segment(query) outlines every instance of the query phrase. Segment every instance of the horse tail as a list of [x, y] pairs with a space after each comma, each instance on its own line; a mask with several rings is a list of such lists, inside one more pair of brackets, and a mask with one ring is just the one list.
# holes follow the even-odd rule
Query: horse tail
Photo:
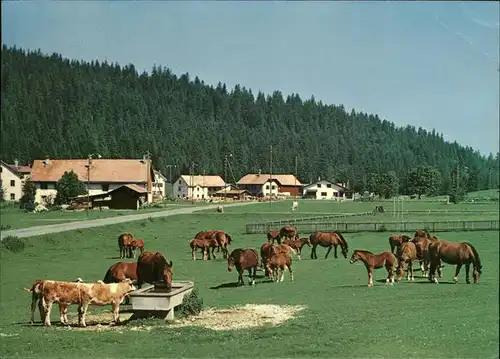
[[227, 243], [230, 244], [231, 244], [232, 240], [232, 238], [229, 234], [225, 233], [225, 235], [227, 239]]
[[474, 258], [474, 265], [479, 272], [480, 274], [481, 272], [482, 267], [479, 255], [477, 251], [473, 245], [469, 243], [465, 242], [465, 244], [469, 246], [473, 254]]
[[342, 245], [347, 252], [348, 250], [348, 246], [347, 242], [343, 236], [339, 231], [335, 231], [336, 235], [338, 236], [340, 240]]

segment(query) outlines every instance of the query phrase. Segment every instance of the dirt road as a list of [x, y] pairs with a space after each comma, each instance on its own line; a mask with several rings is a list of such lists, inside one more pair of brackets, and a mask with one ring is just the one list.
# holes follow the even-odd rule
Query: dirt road
[[[74, 230], [79, 229], [103, 226], [150, 218], [173, 216], [181, 214], [187, 214], [199, 211], [211, 209], [215, 210], [219, 204], [215, 205], [209, 205], [205, 206], [174, 209], [166, 211], [162, 211], [138, 214], [116, 217], [111, 217], [91, 220], [79, 221], [50, 225], [37, 226], [19, 229], [4, 231], [0, 232], [0, 239], [3, 240], [6, 236], [28, 237]], [[239, 202], [241, 203], [226, 204], [222, 206], [226, 208], [229, 207], [254, 204], [257, 202]]]

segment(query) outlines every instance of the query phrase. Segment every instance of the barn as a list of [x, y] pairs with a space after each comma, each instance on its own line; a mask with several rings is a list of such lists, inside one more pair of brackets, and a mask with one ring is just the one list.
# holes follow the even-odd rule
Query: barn
[[133, 184], [126, 184], [107, 192], [90, 196], [91, 208], [100, 207], [107, 207], [111, 209], [139, 209], [147, 200], [147, 190], [140, 186]]

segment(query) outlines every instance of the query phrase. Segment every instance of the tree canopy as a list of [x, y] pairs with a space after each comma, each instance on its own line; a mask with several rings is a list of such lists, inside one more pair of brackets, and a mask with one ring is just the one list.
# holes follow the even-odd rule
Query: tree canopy
[[155, 66], [150, 73], [138, 73], [133, 65], [121, 66], [117, 64], [97, 61], [85, 62], [65, 59], [59, 54], [45, 55], [39, 51], [29, 51], [3, 46], [1, 52], [1, 126], [2, 160], [10, 161], [16, 158], [25, 163], [48, 156], [54, 158], [84, 158], [90, 153], [98, 153], [107, 158], [139, 158], [149, 150], [155, 167], [164, 172], [169, 164], [177, 165], [172, 174], [187, 173], [190, 162], [195, 162], [195, 174], [224, 174], [224, 155], [231, 152], [231, 175], [226, 181], [238, 180], [244, 174], [270, 171], [270, 148], [272, 144], [273, 173], [294, 173], [296, 160], [299, 179], [306, 184], [320, 177], [349, 183], [354, 190], [368, 189], [368, 174], [373, 173], [382, 174], [393, 171], [398, 179], [399, 191], [406, 192], [405, 179], [409, 170], [421, 166], [432, 166], [440, 172], [442, 180], [438, 192], [448, 193], [454, 184], [452, 172], [457, 162], [469, 168], [468, 178], [459, 183], [471, 190], [498, 188], [499, 154], [486, 158], [472, 148], [445, 142], [442, 134], [412, 126], [400, 127], [373, 114], [346, 110], [343, 105], [328, 105], [314, 99], [303, 99], [296, 94], [283, 95], [279, 90], [267, 95], [253, 92], [239, 85], [229, 90], [223, 82], [211, 87], [190, 74], [175, 75], [168, 68]]

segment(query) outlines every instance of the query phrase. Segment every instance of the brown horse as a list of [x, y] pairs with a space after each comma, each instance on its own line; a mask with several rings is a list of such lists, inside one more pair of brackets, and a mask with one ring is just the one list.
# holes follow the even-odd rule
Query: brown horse
[[164, 283], [169, 291], [172, 287], [172, 278], [173, 274], [172, 267], [172, 261], [168, 262], [162, 253], [158, 252], [155, 253], [151, 252], [144, 252], [138, 257], [137, 264], [137, 270], [136, 272], [138, 288], [141, 288], [144, 282], [153, 284], [158, 283]]
[[267, 268], [267, 261], [270, 256], [271, 256], [272, 252], [272, 246], [274, 246], [270, 243], [265, 243], [260, 246], [261, 261], [261, 266], [264, 270], [265, 271], [265, 275], [269, 277], [271, 275], [270, 274]]
[[408, 236], [403, 234], [394, 234], [389, 237], [389, 242], [391, 249], [391, 253], [395, 254], [395, 251], [393, 251], [402, 245], [402, 244], [410, 241], [411, 239], [412, 238]]
[[[228, 234], [223, 231], [215, 230], [217, 231], [200, 231], [195, 235], [195, 239], [205, 239], [218, 241], [216, 247], [218, 253], [222, 249], [224, 259], [227, 259], [229, 253], [228, 249], [228, 245], [230, 245], [232, 241], [232, 237]], [[212, 252], [212, 256], [215, 258], [214, 249]]]
[[414, 238], [418, 238], [422, 237], [427, 238], [431, 238], [431, 236], [428, 230], [426, 229], [420, 229], [416, 231], [414, 235]]
[[238, 272], [238, 285], [244, 285], [243, 276], [244, 271], [248, 270], [250, 282], [249, 281], [250, 286], [255, 284], [256, 271], [259, 264], [258, 252], [254, 249], [243, 249], [239, 248], [232, 251], [228, 258], [228, 272], [231, 272], [234, 266]]
[[[415, 244], [418, 260], [419, 258], [420, 269], [423, 277], [428, 277], [428, 272], [430, 260], [429, 259], [428, 246], [429, 248], [430, 243], [434, 242], [438, 240], [436, 236], [429, 237], [425, 236], [421, 237], [415, 237], [410, 241]], [[441, 270], [442, 266], [440, 266], [439, 271], [439, 278], [441, 275]]]
[[470, 285], [469, 272], [471, 263], [473, 266], [473, 277], [474, 283], [478, 283], [482, 272], [482, 266], [478, 252], [472, 244], [465, 242], [457, 243], [440, 240], [432, 242], [429, 246], [429, 257], [430, 261], [429, 280], [438, 283], [438, 281], [435, 275], [436, 269], [441, 270], [439, 268], [441, 261], [452, 265], [456, 265], [455, 275], [453, 279], [455, 283], [458, 281], [458, 276], [461, 268], [465, 263], [466, 273], [466, 283]]
[[369, 287], [373, 287], [373, 271], [380, 268], [385, 267], [387, 271], [388, 275], [386, 283], [394, 284], [394, 266], [396, 262], [396, 258], [393, 253], [389, 252], [383, 252], [379, 254], [375, 254], [371, 252], [364, 250], [355, 250], [352, 255], [350, 261], [351, 264], [356, 262], [357, 260], [361, 260], [365, 265], [368, 272], [368, 276], [369, 280], [368, 285]]
[[414, 280], [413, 271], [413, 261], [418, 259], [416, 247], [414, 243], [410, 242], [405, 242], [399, 247], [397, 252], [396, 257], [398, 261], [397, 272], [397, 279], [399, 282], [404, 275], [404, 264], [408, 262], [407, 269], [407, 280], [412, 281]]
[[130, 245], [132, 253], [132, 258], [135, 258], [135, 252], [137, 248], [139, 249], [141, 254], [144, 253], [144, 246], [145, 244], [143, 239], [138, 239], [136, 240], [132, 240], [132, 241]]
[[281, 244], [282, 238], [293, 239], [299, 239], [299, 234], [298, 236], [297, 228], [294, 226], [285, 226], [280, 229], [279, 236], [276, 240], [279, 244]]
[[310, 242], [312, 246], [311, 253], [311, 259], [317, 259], [316, 248], [319, 244], [319, 246], [328, 248], [325, 258], [326, 260], [333, 246], [334, 249], [334, 257], [337, 258], [337, 246], [340, 245], [344, 257], [347, 258], [348, 250], [348, 245], [345, 239], [340, 232], [336, 231], [332, 232], [320, 232], [318, 231], [311, 234], [309, 238]]
[[304, 237], [306, 238], [302, 238], [293, 240], [288, 239], [283, 242], [283, 244], [285, 244], [289, 246], [295, 250], [297, 254], [298, 259], [301, 260], [301, 251], [304, 246], [307, 245], [311, 248], [311, 243], [309, 237]]
[[[270, 276], [275, 282], [284, 281], [284, 274], [286, 267], [290, 273], [290, 278], [292, 282], [294, 279], [292, 268], [291, 263], [292, 265], [292, 260], [289, 251], [284, 251], [280, 250], [276, 252], [271, 250], [271, 255], [267, 261], [267, 269], [270, 274]], [[281, 279], [279, 279], [280, 269], [281, 271]]]
[[214, 237], [206, 237], [204, 238], [195, 238], [190, 241], [190, 247], [192, 251], [192, 259], [196, 261], [196, 255], [195, 253], [198, 248], [202, 249], [202, 255], [203, 253], [202, 259], [207, 260], [211, 259], [210, 253], [210, 249], [212, 249], [212, 256], [215, 260], [215, 256], [214, 252], [215, 248], [218, 248], [218, 243]]
[[121, 282], [128, 278], [132, 280], [137, 280], [137, 262], [117, 262], [110, 267], [107, 271], [103, 279], [103, 283], [116, 283]]
[[275, 240], [278, 241], [279, 239], [280, 231], [276, 230], [270, 230], [267, 234], [268, 243], [269, 243], [273, 244]]
[[133, 237], [131, 233], [122, 233], [118, 238], [118, 244], [120, 252], [120, 258], [132, 258], [132, 250], [131, 246], [133, 239]]

